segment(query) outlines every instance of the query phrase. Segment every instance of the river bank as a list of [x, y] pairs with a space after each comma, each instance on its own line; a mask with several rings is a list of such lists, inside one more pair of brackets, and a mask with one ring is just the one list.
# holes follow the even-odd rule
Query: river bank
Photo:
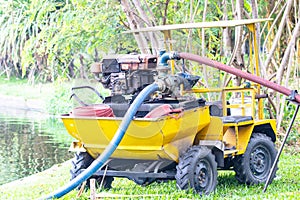
[[3, 110], [10, 110], [9, 113], [13, 109], [18, 110], [24, 113], [28, 112], [37, 113], [47, 113], [46, 104], [47, 104], [47, 100], [52, 93], [53, 89], [53, 84], [45, 84], [31, 85], [27, 83], [27, 80], [23, 80], [15, 79], [8, 80], [0, 76], [0, 108]]
[[43, 100], [35, 99], [27, 99], [23, 97], [17, 97], [5, 95], [0, 95], [0, 107], [1, 113], [0, 111], [0, 116], [6, 116], [18, 118], [41, 119], [40, 120], [49, 118], [50, 114], [48, 114], [46, 109], [45, 107], [45, 103]]
[[20, 97], [5, 95], [0, 94], [0, 107], [4, 108], [17, 109], [25, 111], [32, 111], [37, 112], [46, 113], [45, 104], [46, 104], [43, 100], [37, 99], [29, 99], [22, 97]]

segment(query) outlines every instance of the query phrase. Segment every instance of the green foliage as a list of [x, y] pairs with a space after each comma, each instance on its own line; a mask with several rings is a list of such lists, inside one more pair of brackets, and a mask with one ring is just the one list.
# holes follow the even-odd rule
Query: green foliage
[[124, 28], [119, 21], [119, 17], [123, 15], [121, 11], [119, 3], [115, 1], [93, 1], [85, 0], [63, 1], [53, 1], [45, 0], [41, 1], [33, 0], [20, 3], [17, 1], [5, 1], [1, 4], [0, 11], [4, 13], [0, 18], [0, 54], [3, 58], [7, 57], [5, 61], [11, 63], [10, 71], [14, 65], [15, 74], [25, 76], [32, 76], [29, 78], [37, 78], [42, 81], [52, 81], [59, 77], [68, 77], [68, 68], [72, 60], [75, 60], [74, 72], [83, 64], [77, 61], [82, 54], [87, 65], [94, 60], [99, 58], [93, 54], [97, 50], [100, 56], [109, 52], [112, 53], [128, 51], [134, 47], [132, 42], [127, 42], [130, 35], [121, 34]]
[[4, 75], [0, 77], [0, 85], [1, 95], [4, 95], [17, 97], [24, 98], [24, 100], [29, 99], [39, 100], [43, 102], [44, 100], [48, 99], [51, 94], [52, 87], [51, 84], [40, 84], [32, 85], [28, 84], [28, 79], [22, 79], [14, 77], [12, 77], [9, 79], [5, 78]]
[[244, 5], [245, 9], [248, 13], [252, 13], [252, 8], [250, 2], [249, 2], [246, 0], [244, 0]]
[[46, 106], [47, 112], [52, 114], [57, 115], [70, 112], [72, 108], [72, 103], [69, 98], [70, 96], [70, 85], [65, 83], [54, 82], [54, 90], [50, 93], [52, 94], [46, 102]]

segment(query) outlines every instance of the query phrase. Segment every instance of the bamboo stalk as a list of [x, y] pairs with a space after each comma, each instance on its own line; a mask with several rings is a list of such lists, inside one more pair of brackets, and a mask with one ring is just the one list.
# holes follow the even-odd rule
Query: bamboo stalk
[[300, 22], [298, 22], [295, 27], [293, 31], [293, 35], [291, 36], [290, 40], [286, 49], [283, 57], [279, 68], [276, 76], [276, 80], [278, 84], [280, 84], [282, 79], [285, 68], [289, 63], [290, 56], [292, 53], [292, 48], [294, 48], [296, 41], [297, 38], [300, 32]]
[[286, 23], [286, 18], [288, 15], [290, 11], [292, 6], [293, 0], [288, 0], [287, 5], [284, 12], [283, 16], [278, 29], [277, 32], [277, 33], [273, 42], [273, 44], [270, 51], [268, 56], [265, 62], [264, 63], [265, 68], [266, 66], [266, 70], [268, 70], [268, 67], [272, 57], [274, 56], [274, 53], [277, 47], [279, 40], [281, 37], [284, 27]]

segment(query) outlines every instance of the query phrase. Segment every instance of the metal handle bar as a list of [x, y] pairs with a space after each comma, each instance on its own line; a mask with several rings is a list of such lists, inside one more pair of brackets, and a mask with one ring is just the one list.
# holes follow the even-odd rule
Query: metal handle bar
[[89, 89], [93, 91], [94, 91], [94, 94], [95, 92], [97, 96], [103, 100], [104, 100], [104, 97], [94, 88], [90, 86], [79, 86], [75, 87], [72, 87], [71, 90], [72, 93], [71, 94], [70, 99], [75, 98], [80, 104], [84, 106], [86, 106], [90, 105], [84, 102], [75, 94], [74, 90], [81, 89]]

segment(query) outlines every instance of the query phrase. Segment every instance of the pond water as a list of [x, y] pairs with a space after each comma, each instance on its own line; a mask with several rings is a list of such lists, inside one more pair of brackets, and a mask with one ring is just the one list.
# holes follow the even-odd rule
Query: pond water
[[46, 117], [44, 114], [36, 112], [25, 112], [9, 109], [4, 109], [0, 108], [0, 181], [0, 185], [39, 172], [49, 168], [55, 164], [61, 163], [72, 158], [73, 154], [68, 152], [68, 148], [72, 139], [67, 133], [60, 119]]

